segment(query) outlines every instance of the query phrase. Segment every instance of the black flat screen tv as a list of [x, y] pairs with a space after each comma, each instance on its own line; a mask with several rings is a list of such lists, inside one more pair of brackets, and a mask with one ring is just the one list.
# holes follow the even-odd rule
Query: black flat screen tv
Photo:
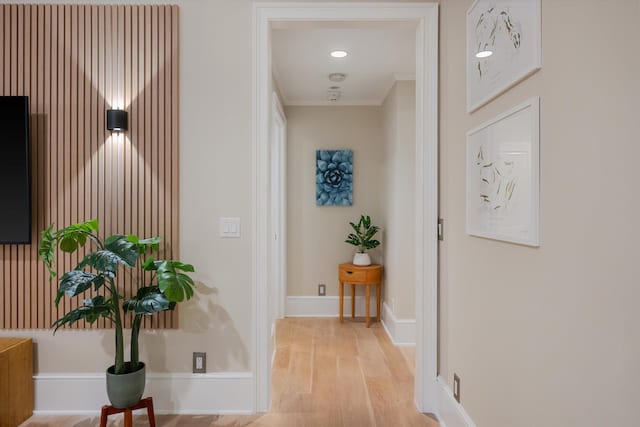
[[29, 146], [29, 119], [28, 96], [0, 96], [0, 244], [31, 244], [31, 200]]

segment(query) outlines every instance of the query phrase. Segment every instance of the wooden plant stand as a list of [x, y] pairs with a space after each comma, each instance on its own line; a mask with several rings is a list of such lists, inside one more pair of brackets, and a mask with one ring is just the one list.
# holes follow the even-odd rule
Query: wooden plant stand
[[155, 419], [153, 407], [153, 402], [151, 397], [149, 397], [141, 400], [134, 406], [127, 408], [115, 408], [110, 405], [103, 406], [101, 412], [100, 427], [107, 427], [107, 420], [109, 415], [124, 413], [124, 427], [133, 427], [132, 411], [140, 409], [146, 408], [149, 420], [150, 427], [155, 427]]

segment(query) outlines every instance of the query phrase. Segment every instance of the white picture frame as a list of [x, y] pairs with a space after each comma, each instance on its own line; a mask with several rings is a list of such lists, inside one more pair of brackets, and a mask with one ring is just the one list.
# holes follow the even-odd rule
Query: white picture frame
[[[466, 67], [467, 89], [467, 112], [471, 113], [541, 68], [541, 0], [476, 0], [467, 11], [466, 20]], [[492, 51], [491, 55], [484, 58], [476, 58], [478, 51]]]
[[539, 97], [533, 97], [525, 102], [507, 111], [471, 130], [467, 134], [466, 161], [466, 231], [469, 235], [537, 247], [539, 243], [539, 119], [540, 101]]

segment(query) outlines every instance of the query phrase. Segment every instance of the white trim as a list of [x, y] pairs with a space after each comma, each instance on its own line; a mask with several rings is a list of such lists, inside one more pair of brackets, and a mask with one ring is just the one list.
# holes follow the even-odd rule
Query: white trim
[[416, 77], [416, 73], [394, 73], [388, 81], [387, 86], [383, 93], [382, 97], [376, 101], [375, 100], [375, 105], [381, 106], [387, 98], [390, 92], [394, 86], [398, 81], [415, 81]]
[[[339, 317], [339, 296], [287, 296], [285, 315], [287, 317]], [[365, 317], [365, 297], [360, 295], [356, 295], [356, 317]], [[344, 300], [344, 317], [351, 317], [351, 297], [345, 295]], [[376, 299], [375, 295], [370, 297], [370, 318], [377, 315]]]
[[391, 309], [386, 302], [383, 302], [382, 313], [382, 324], [387, 334], [392, 342], [395, 346], [416, 346], [416, 323], [415, 319], [397, 319]]
[[[253, 384], [253, 376], [251, 372], [222, 372], [218, 373], [196, 374], [187, 373], [175, 374], [148, 373], [144, 396], [153, 396], [155, 412], [161, 414], [241, 414], [253, 412], [252, 403], [247, 397], [251, 395]], [[34, 414], [43, 415], [59, 415], [64, 414], [95, 415], [103, 405], [108, 404], [105, 382], [105, 374], [98, 373], [76, 374], [42, 374], [34, 375]]]
[[438, 14], [438, 3], [429, 12], [420, 22], [417, 29], [416, 46], [416, 215], [416, 248], [415, 252], [416, 278], [416, 343], [415, 398], [418, 409], [424, 412], [437, 413], [437, 342], [438, 320], [437, 295], [438, 265], [437, 235], [438, 211]]
[[[277, 318], [284, 317], [287, 286], [287, 204], [286, 200], [287, 194], [286, 168], [287, 150], [287, 120], [282, 106], [275, 90], [272, 94], [272, 127], [270, 151], [271, 157], [270, 173], [271, 189], [270, 195], [271, 217], [271, 230], [273, 234], [271, 242], [271, 252], [276, 255], [271, 258], [272, 263], [271, 268], [272, 278], [271, 282], [273, 288], [271, 293], [275, 295], [275, 306], [272, 315]], [[272, 350], [275, 354], [275, 342]]]
[[279, 71], [278, 70], [276, 66], [275, 65], [272, 69], [273, 81], [279, 95], [279, 101], [285, 105], [289, 105], [287, 96], [285, 95], [281, 89], [282, 88]]
[[438, 420], [441, 427], [476, 427], [475, 423], [467, 413], [460, 403], [457, 402], [454, 398], [451, 390], [442, 377], [438, 375], [438, 393], [439, 405]]
[[416, 228], [417, 235], [416, 244], [416, 339], [415, 403], [420, 411], [437, 413], [437, 265], [438, 159], [438, 3], [387, 3], [365, 2], [343, 3], [294, 3], [290, 2], [272, 3], [256, 2], [253, 6], [253, 195], [252, 289], [253, 327], [252, 368], [254, 372], [255, 410], [262, 413], [268, 409], [270, 401], [269, 353], [268, 262], [269, 235], [267, 221], [269, 211], [268, 198], [268, 151], [271, 65], [270, 48], [270, 22], [292, 20], [323, 21], [363, 21], [380, 20], [417, 22], [416, 41]]

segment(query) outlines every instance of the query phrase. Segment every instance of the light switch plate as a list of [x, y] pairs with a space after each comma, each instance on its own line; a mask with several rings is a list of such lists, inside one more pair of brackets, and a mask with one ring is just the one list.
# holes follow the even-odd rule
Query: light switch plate
[[239, 217], [220, 217], [220, 237], [227, 238], [239, 238], [241, 234], [240, 231], [241, 226]]

